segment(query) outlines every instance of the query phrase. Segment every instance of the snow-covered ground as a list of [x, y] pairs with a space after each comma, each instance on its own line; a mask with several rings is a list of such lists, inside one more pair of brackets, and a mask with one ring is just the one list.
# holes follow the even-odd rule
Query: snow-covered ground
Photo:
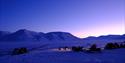
[[117, 49], [113, 50], [108, 50], [104, 51], [101, 53], [93, 53], [77, 52], [73, 52], [71, 51], [67, 52], [51, 51], [34, 51], [26, 54], [11, 56], [9, 55], [0, 57], [0, 63], [125, 63], [125, 49]]
[[[1, 42], [0, 45], [0, 63], [125, 63], [125, 50], [124, 48], [118, 49], [108, 50], [104, 50], [100, 53], [93, 53], [81, 52], [65, 51], [58, 51], [54, 49], [56, 48], [66, 46], [85, 46], [85, 44], [83, 43], [79, 43], [73, 42], [75, 43], [61, 42], [52, 43], [42, 42]], [[18, 48], [19, 47], [27, 47], [30, 51], [29, 53], [17, 55], [12, 56], [9, 54], [14, 48]]]
[[48, 42], [0, 42], [0, 56], [8, 55], [12, 52], [14, 48], [18, 48], [25, 47], [29, 50], [31, 51], [38, 50], [42, 50], [55, 48], [67, 46], [76, 46], [80, 45], [83, 46], [83, 43], [73, 42], [72, 43], [68, 42], [50, 42], [52, 43]]

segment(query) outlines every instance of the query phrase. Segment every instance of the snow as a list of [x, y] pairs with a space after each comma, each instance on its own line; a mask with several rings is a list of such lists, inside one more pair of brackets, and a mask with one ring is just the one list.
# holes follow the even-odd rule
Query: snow
[[81, 41], [81, 39], [76, 37], [71, 34], [67, 32], [51, 32], [45, 33], [32, 31], [24, 29], [20, 29], [22, 30], [19, 30], [15, 32], [8, 34], [4, 36], [2, 36], [3, 34], [3, 32], [0, 32], [0, 41], [43, 41], [45, 42], [48, 41], [46, 42], [51, 41], [49, 42], [54, 41]]
[[6, 56], [0, 57], [0, 63], [124, 63], [125, 61], [125, 49], [117, 49], [113, 50], [107, 50], [101, 53], [92, 53], [78, 52], [74, 52], [70, 51], [66, 52], [50, 51], [45, 51], [45, 53], [43, 49], [43, 51], [39, 51], [31, 52], [26, 54], [11, 56], [10, 55]]
[[[58, 50], [58, 48], [63, 47], [81, 46], [87, 48], [91, 46], [93, 44], [97, 44], [97, 47], [99, 47], [103, 48], [106, 43], [113, 42], [120, 42], [118, 43], [125, 41], [125, 35], [112, 35], [96, 37], [92, 37], [84, 38], [85, 39], [78, 38], [69, 33], [65, 32], [52, 32], [46, 33], [30, 31], [28, 30], [23, 29], [15, 32], [14, 33], [4, 34], [4, 32], [0, 32], [0, 63], [125, 63], [125, 49], [122, 48], [120, 49], [104, 50], [100, 53], [88, 53], [84, 51], [82, 52], [74, 52], [69, 49], [65, 50]], [[29, 52], [25, 54], [15, 55], [12, 56], [11, 53], [12, 52], [14, 48], [20, 48], [22, 47], [26, 47], [29, 51]]]
[[[80, 43], [74, 42], [73, 43], [67, 42], [58, 42], [54, 43], [53, 41], [53, 43], [47, 42], [1, 42], [0, 45], [0, 63], [124, 63], [125, 61], [125, 49], [121, 48], [122, 49], [105, 50], [104, 50], [100, 53], [89, 53], [82, 51], [84, 52], [74, 52], [70, 50], [66, 51], [60, 51], [55, 48], [62, 47], [69, 46], [67, 47], [76, 46], [84, 46], [84, 43]], [[9, 54], [4, 54], [6, 53], [10, 53], [14, 48], [18, 48], [19, 47], [27, 47], [30, 51], [29, 53], [17, 55], [12, 56]]]

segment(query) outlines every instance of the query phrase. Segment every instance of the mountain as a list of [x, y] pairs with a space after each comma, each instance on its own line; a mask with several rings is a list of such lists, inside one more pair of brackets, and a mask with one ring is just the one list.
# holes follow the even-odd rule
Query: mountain
[[108, 35], [96, 37], [91, 37], [83, 38], [84, 41], [94, 41], [107, 42], [120, 41], [125, 41], [125, 34], [123, 35]]
[[5, 36], [0, 39], [2, 41], [35, 41], [40, 40], [40, 36], [38, 35], [43, 35], [45, 33], [38, 33], [33, 31], [25, 30], [27, 29], [23, 29], [19, 30], [15, 32]]
[[53, 32], [45, 33], [32, 31], [24, 29], [21, 29], [17, 31], [12, 33], [3, 31], [0, 31], [0, 41], [35, 41], [36, 43], [36, 41], [40, 42], [38, 41], [43, 42], [56, 42], [54, 41], [61, 42], [65, 42], [63, 41], [70, 42], [105, 42], [120, 41], [125, 41], [125, 34], [123, 35], [108, 35], [96, 37], [91, 36], [86, 38], [81, 39], [81, 38], [76, 37], [71, 34], [67, 32]]
[[67, 32], [51, 32], [44, 34], [46, 33], [38, 32], [31, 31], [24, 29], [20, 29], [22, 30], [19, 30], [15, 32], [4, 36], [0, 38], [0, 41], [43, 41], [41, 42], [46, 41], [76, 41], [80, 40], [80, 39]]
[[50, 33], [46, 33], [45, 36], [48, 40], [55, 41], [76, 41], [80, 40], [80, 39], [67, 32], [48, 32]]
[[117, 39], [125, 39], [125, 34], [123, 35], [108, 35], [96, 37], [91, 36], [86, 38], [83, 39], [114, 39], [112, 40]]

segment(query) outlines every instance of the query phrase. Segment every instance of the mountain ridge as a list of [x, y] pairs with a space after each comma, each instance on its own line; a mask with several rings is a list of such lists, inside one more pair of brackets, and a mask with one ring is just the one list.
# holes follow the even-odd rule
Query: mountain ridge
[[62, 41], [75, 40], [80, 39], [67, 32], [51, 32], [45, 33], [41, 32], [37, 32], [24, 29], [19, 29], [21, 30], [17, 30], [17, 31], [10, 34], [9, 35], [5, 35], [5, 36], [0, 38], [0, 41]]
[[26, 29], [19, 29], [21, 30], [17, 30], [17, 31], [12, 33], [5, 31], [0, 31], [0, 41], [77, 41], [92, 40], [125, 40], [125, 34], [121, 35], [102, 35], [98, 37], [91, 36], [84, 38], [79, 38], [75, 36], [68, 32], [59, 32], [61, 31], [55, 32], [50, 32], [46, 33], [40, 32], [31, 31]]

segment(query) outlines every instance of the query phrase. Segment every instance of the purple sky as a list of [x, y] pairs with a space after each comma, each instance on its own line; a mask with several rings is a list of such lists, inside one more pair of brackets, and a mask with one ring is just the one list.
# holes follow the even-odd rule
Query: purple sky
[[0, 30], [9, 31], [15, 31], [19, 29], [26, 29], [36, 31], [46, 32], [59, 31], [69, 32], [76, 36], [81, 37], [91, 36], [95, 36], [111, 34], [124, 34], [125, 32], [125, 0], [0, 0]]

